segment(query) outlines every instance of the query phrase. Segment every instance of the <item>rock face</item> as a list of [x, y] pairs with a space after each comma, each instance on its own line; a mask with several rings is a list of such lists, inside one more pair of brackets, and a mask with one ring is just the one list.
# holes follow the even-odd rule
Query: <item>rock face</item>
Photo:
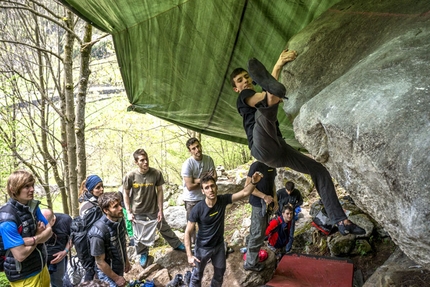
[[430, 270], [425, 270], [419, 265], [407, 258], [401, 251], [397, 249], [385, 263], [375, 271], [375, 272], [365, 283], [362, 287], [374, 287], [397, 286], [427, 286], [430, 279]]
[[380, 223], [406, 255], [426, 268], [430, 268], [430, 207], [430, 63], [430, 1], [418, 1], [412, 5], [410, 1], [361, 1], [341, 1], [291, 39], [287, 47], [298, 51], [299, 55], [295, 61], [286, 65], [280, 80], [286, 85], [289, 99], [284, 105], [284, 110], [291, 119], [295, 118], [294, 127], [296, 137], [317, 160], [325, 164], [331, 173], [353, 198], [357, 205]]

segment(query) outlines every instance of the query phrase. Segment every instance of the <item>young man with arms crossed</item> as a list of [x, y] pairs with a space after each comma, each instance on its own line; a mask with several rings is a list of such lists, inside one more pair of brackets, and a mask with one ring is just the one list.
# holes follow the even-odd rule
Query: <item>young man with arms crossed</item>
[[122, 275], [128, 272], [131, 268], [128, 258], [126, 246], [126, 231], [121, 204], [121, 198], [119, 194], [115, 192], [103, 193], [98, 200], [99, 205], [104, 214], [100, 219], [95, 222], [88, 233], [91, 255], [95, 257], [98, 277], [100, 280], [108, 282], [110, 287], [118, 287], [126, 286], [127, 282]]
[[130, 172], [125, 176], [123, 185], [124, 193], [124, 203], [129, 219], [133, 224], [133, 233], [135, 238], [136, 253], [140, 255], [140, 266], [146, 267], [148, 260], [149, 247], [147, 245], [147, 240], [143, 241], [144, 238], [148, 238], [147, 232], [151, 232], [150, 236], [155, 234], [155, 228], [145, 228], [145, 222], [149, 220], [152, 221], [156, 220], [156, 227], [167, 242], [175, 249], [185, 252], [185, 248], [183, 244], [172, 230], [165, 220], [163, 212], [163, 205], [164, 197], [163, 190], [164, 178], [160, 171], [149, 166], [149, 159], [145, 149], [138, 149], [133, 154], [134, 159], [138, 168]]
[[[278, 106], [285, 96], [286, 90], [282, 84], [277, 82], [281, 69], [286, 63], [295, 59], [298, 54], [294, 51], [284, 50], [275, 65], [271, 75], [257, 59], [251, 59], [248, 63], [249, 73], [241, 67], [236, 69], [230, 74], [231, 83], [235, 92], [239, 93], [237, 104], [238, 111], [243, 118], [243, 125], [248, 139], [248, 143], [252, 155], [258, 160], [272, 167], [288, 167], [299, 172], [310, 175], [322, 200], [329, 217], [333, 223], [337, 224], [338, 228], [342, 235], [350, 234], [364, 234], [365, 230], [348, 220], [340, 204], [330, 175], [326, 168], [320, 163], [289, 146], [282, 137], [277, 118]], [[255, 92], [253, 80], [263, 88], [264, 92]]]
[[[191, 212], [185, 233], [185, 244], [189, 265], [194, 266], [189, 287], [200, 286], [204, 270], [209, 259], [211, 259], [214, 270], [214, 275], [211, 282], [211, 287], [222, 286], [223, 278], [226, 268], [226, 256], [224, 244], [224, 223], [226, 206], [251, 194], [257, 184], [261, 179], [263, 175], [257, 172], [252, 175], [251, 182], [242, 190], [234, 194], [217, 195], [217, 186], [214, 178], [210, 175], [204, 176], [200, 181], [202, 192], [205, 196], [205, 199], [198, 203]], [[191, 248], [191, 237], [196, 227], [197, 223], [199, 227], [196, 239], [195, 248], [195, 255], [193, 255]]]
[[[200, 182], [200, 178], [205, 175], [208, 174], [212, 175], [216, 182], [217, 176], [214, 163], [211, 157], [202, 153], [202, 147], [198, 139], [193, 137], [188, 140], [186, 144], [191, 156], [183, 163], [181, 173], [183, 180], [183, 198], [185, 205], [187, 221], [193, 207], [199, 202], [205, 198], [204, 194], [201, 191]], [[192, 236], [192, 243], [195, 243], [195, 232]]]

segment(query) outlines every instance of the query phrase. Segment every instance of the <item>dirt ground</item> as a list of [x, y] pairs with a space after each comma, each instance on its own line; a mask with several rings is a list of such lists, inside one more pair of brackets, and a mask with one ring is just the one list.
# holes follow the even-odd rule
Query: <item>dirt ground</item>
[[[381, 239], [376, 238], [372, 240], [372, 245], [374, 252], [367, 254], [348, 257], [353, 261], [355, 270], [361, 271], [364, 282], [372, 275], [379, 266], [383, 265], [393, 252], [396, 246], [389, 238]], [[231, 205], [226, 211], [225, 230], [225, 240], [229, 242], [235, 229], [240, 229], [242, 222], [244, 218], [250, 217], [251, 209], [250, 204], [245, 204], [248, 200], [243, 200]], [[160, 246], [159, 248], [166, 248], [166, 255], [170, 261], [174, 261], [168, 270], [171, 277], [178, 273], [185, 273], [188, 267], [185, 254], [175, 251], [169, 251], [172, 249], [168, 246]], [[125, 277], [129, 280], [138, 278], [138, 275], [142, 272], [142, 268], [137, 264], [135, 264], [130, 272]], [[230, 255], [232, 261], [240, 260], [241, 256], [239, 250], [241, 246], [233, 246], [235, 253]], [[309, 250], [311, 254], [323, 256], [330, 256], [328, 249], [324, 252], [315, 248], [314, 251], [312, 247]], [[157, 242], [159, 246], [163, 244], [162, 239]], [[229, 279], [227, 275], [224, 281], [228, 282]], [[406, 280], [411, 278], [405, 278]]]

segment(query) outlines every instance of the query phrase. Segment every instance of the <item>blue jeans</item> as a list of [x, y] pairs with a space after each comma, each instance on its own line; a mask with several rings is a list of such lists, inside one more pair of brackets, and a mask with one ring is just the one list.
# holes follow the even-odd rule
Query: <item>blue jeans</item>
[[100, 280], [108, 283], [110, 287], [118, 287], [118, 285], [109, 277], [101, 271], [101, 270], [97, 268], [97, 271], [98, 277]]
[[289, 237], [289, 240], [285, 248], [285, 250], [287, 253], [291, 251], [292, 245], [294, 241], [295, 222], [295, 220], [293, 220], [291, 226]]

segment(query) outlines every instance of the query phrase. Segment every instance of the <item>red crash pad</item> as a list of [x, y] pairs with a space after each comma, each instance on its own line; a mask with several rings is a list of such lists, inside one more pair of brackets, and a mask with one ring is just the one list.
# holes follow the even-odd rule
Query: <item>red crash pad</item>
[[293, 254], [284, 255], [279, 263], [271, 280], [265, 286], [278, 287], [341, 287], [351, 287], [353, 280], [353, 263], [348, 259], [343, 259], [328, 257]]

